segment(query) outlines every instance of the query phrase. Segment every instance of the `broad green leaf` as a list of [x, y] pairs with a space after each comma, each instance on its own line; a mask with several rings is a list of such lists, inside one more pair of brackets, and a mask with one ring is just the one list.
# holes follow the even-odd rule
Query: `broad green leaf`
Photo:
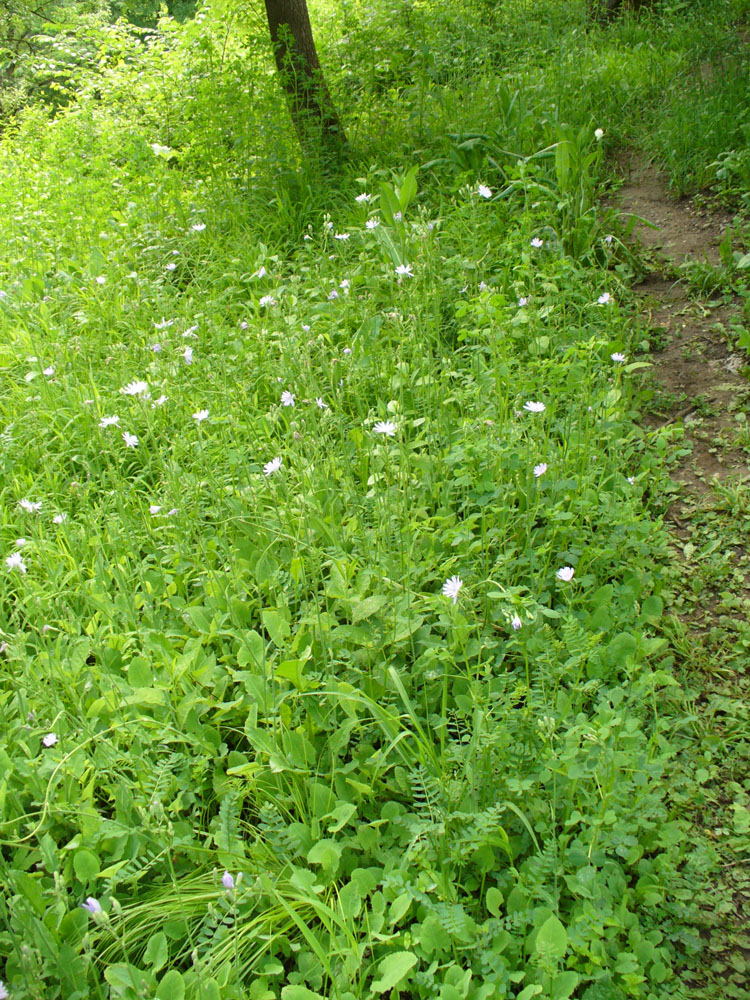
[[263, 624], [268, 632], [271, 639], [278, 648], [283, 647], [290, 633], [290, 628], [289, 624], [275, 608], [265, 608], [262, 613]]
[[325, 1000], [325, 998], [320, 994], [311, 990], [304, 986], [299, 984], [288, 985], [282, 988], [281, 993], [282, 1000]]
[[307, 855], [307, 860], [312, 864], [319, 864], [327, 871], [335, 875], [338, 869], [342, 850], [341, 846], [335, 841], [329, 838], [324, 838], [312, 846]]
[[383, 993], [395, 987], [407, 976], [417, 963], [418, 959], [414, 953], [406, 951], [399, 951], [391, 954], [381, 961], [378, 968], [380, 978], [371, 982], [371, 988], [374, 992]]
[[73, 859], [73, 865], [76, 876], [81, 882], [86, 883], [91, 881], [97, 877], [101, 868], [100, 861], [97, 855], [88, 849], [81, 849], [75, 852]]
[[564, 971], [557, 974], [553, 979], [550, 988], [550, 994], [551, 1000], [567, 1000], [579, 984], [579, 974], [573, 971]]
[[148, 941], [144, 955], [144, 961], [153, 968], [154, 971], [159, 971], [166, 964], [168, 957], [168, 946], [165, 933], [160, 931], [152, 934]]
[[553, 914], [542, 924], [537, 933], [534, 946], [534, 950], [544, 964], [555, 964], [563, 957], [567, 949], [568, 937], [564, 926], [560, 920]]
[[185, 992], [185, 987], [183, 978], [180, 972], [176, 970], [170, 970], [164, 976], [160, 982], [156, 992], [156, 1000], [184, 1000]]
[[486, 897], [486, 902], [487, 910], [495, 917], [499, 916], [501, 907], [504, 899], [503, 893], [495, 887], [491, 887], [487, 890]]
[[386, 595], [373, 595], [354, 605], [351, 614], [352, 624], [357, 624], [359, 621], [367, 619], [373, 615], [389, 602], [390, 598]]

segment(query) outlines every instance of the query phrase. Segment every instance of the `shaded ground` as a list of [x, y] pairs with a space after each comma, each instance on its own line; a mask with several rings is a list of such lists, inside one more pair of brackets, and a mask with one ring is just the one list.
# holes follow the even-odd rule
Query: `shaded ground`
[[[626, 182], [618, 194], [624, 223], [633, 216], [647, 220], [657, 229], [634, 220], [633, 233], [654, 267], [636, 289], [640, 304], [640, 319], [651, 346], [654, 368], [653, 398], [644, 422], [650, 428], [674, 426], [673, 496], [666, 513], [675, 570], [670, 605], [672, 642], [683, 670], [687, 697], [693, 701], [696, 721], [691, 749], [679, 763], [674, 778], [674, 806], [689, 816], [695, 827], [696, 850], [706, 853], [706, 884], [692, 886], [685, 899], [696, 905], [695, 924], [705, 946], [693, 968], [683, 970], [683, 980], [691, 998], [750, 997], [750, 869], [748, 865], [750, 781], [750, 677], [750, 554], [750, 451], [748, 359], [736, 346], [736, 329], [741, 323], [741, 301], [711, 280], [721, 263], [721, 244], [732, 218], [723, 212], [711, 213], [687, 199], [674, 200], [655, 169], [635, 161], [625, 165]], [[690, 763], [701, 747], [706, 768]]]

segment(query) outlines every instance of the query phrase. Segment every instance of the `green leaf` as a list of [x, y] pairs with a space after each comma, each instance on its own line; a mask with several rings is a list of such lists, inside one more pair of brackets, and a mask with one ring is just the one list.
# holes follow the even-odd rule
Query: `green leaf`
[[500, 913], [500, 909], [504, 899], [503, 893], [495, 887], [491, 887], [487, 890], [486, 897], [486, 906], [491, 915], [498, 917]]
[[312, 846], [307, 855], [307, 860], [312, 864], [320, 864], [324, 869], [332, 874], [337, 872], [341, 856], [342, 848], [337, 842], [329, 838], [324, 838]]
[[131, 687], [136, 688], [141, 688], [150, 687], [152, 683], [152, 672], [149, 662], [143, 657], [139, 656], [135, 656], [131, 661], [128, 668], [128, 682]]
[[270, 608], [265, 608], [262, 613], [263, 624], [268, 632], [271, 639], [277, 647], [282, 648], [290, 633], [290, 628], [289, 624], [276, 609]]
[[399, 951], [389, 955], [381, 961], [378, 967], [380, 978], [372, 982], [371, 988], [374, 992], [383, 993], [393, 988], [403, 980], [417, 963], [418, 959], [414, 953], [406, 951]]
[[360, 621], [369, 618], [382, 608], [391, 599], [386, 595], [373, 595], [354, 605], [351, 613], [352, 625]]
[[176, 970], [169, 970], [161, 980], [155, 995], [157, 1000], [184, 1000], [185, 992], [184, 980], [180, 972]]
[[573, 971], [564, 971], [557, 974], [552, 981], [550, 989], [550, 994], [551, 1000], [567, 1000], [579, 984], [579, 975]]
[[567, 949], [568, 939], [567, 933], [563, 924], [556, 916], [552, 915], [542, 924], [537, 933], [534, 946], [534, 950], [544, 964], [555, 964], [563, 957]]
[[295, 984], [282, 987], [281, 994], [282, 1000], [326, 1000], [322, 995], [309, 989], [302, 985]]
[[81, 882], [86, 883], [91, 881], [97, 877], [101, 868], [100, 861], [97, 855], [91, 851], [86, 849], [81, 849], [75, 852], [73, 860], [73, 865], [76, 876]]
[[168, 958], [168, 946], [166, 936], [164, 932], [156, 932], [149, 938], [144, 955], [144, 961], [156, 971], [164, 967]]

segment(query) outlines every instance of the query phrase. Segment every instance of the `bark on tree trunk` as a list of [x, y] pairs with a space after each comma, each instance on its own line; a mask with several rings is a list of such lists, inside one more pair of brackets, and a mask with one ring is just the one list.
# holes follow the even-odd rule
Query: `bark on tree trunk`
[[346, 137], [321, 71], [313, 37], [306, 0], [265, 0], [266, 13], [277, 66], [282, 84], [286, 93], [293, 123], [304, 153], [324, 152], [324, 157], [337, 156], [346, 142]]

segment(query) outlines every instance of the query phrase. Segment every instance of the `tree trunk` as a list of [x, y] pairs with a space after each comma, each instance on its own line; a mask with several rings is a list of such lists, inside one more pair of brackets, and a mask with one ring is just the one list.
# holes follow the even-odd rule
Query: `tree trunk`
[[277, 66], [282, 84], [286, 93], [292, 120], [303, 150], [306, 154], [323, 153], [326, 160], [339, 155], [347, 140], [321, 71], [313, 37], [306, 0], [265, 0], [266, 13]]

